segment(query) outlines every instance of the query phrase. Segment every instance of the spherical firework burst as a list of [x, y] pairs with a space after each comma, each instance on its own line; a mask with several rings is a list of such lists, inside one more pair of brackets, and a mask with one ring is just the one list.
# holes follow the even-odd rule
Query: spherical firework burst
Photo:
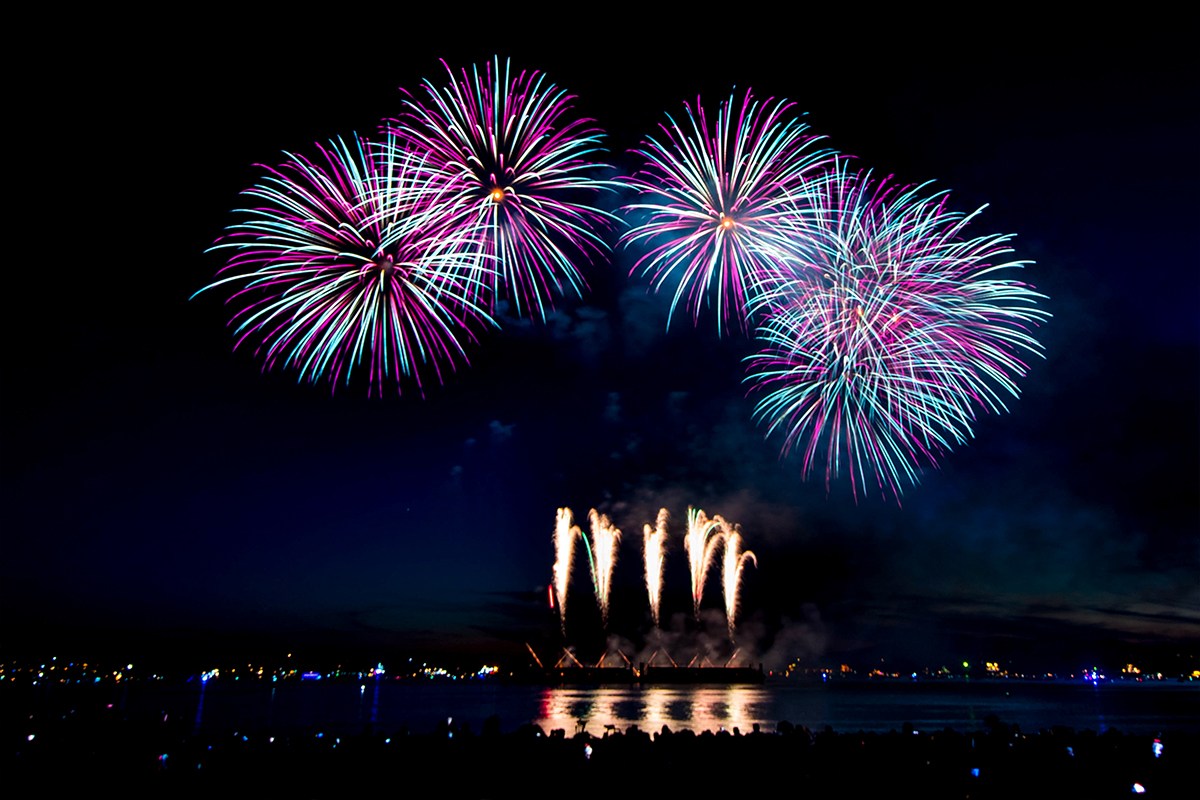
[[748, 330], [747, 313], [754, 296], [776, 282], [779, 269], [793, 259], [797, 242], [791, 217], [805, 212], [799, 200], [807, 183], [821, 181], [832, 154], [794, 113], [794, 104], [785, 100], [759, 102], [747, 91], [740, 103], [732, 96], [720, 106], [712, 124], [698, 98], [695, 109], [685, 103], [687, 119], [682, 125], [673, 118], [660, 126], [661, 137], [649, 137], [635, 153], [645, 161], [630, 182], [639, 190], [639, 201], [625, 205], [624, 212], [641, 220], [622, 235], [623, 245], [643, 244], [650, 248], [636, 260], [633, 270], [649, 277], [656, 292], [672, 280], [677, 281], [671, 305], [671, 317], [682, 302], [689, 309], [696, 324], [706, 304], [717, 308], [719, 331], [731, 325], [744, 332]]
[[494, 322], [473, 300], [490, 271], [475, 255], [475, 242], [461, 232], [442, 230], [426, 211], [430, 193], [428, 173], [419, 161], [401, 152], [390, 139], [377, 145], [355, 135], [349, 143], [339, 138], [318, 146], [316, 158], [287, 153], [282, 164], [268, 168], [261, 182], [242, 193], [256, 201], [211, 249], [232, 253], [214, 282], [199, 291], [232, 285], [239, 287], [226, 302], [234, 308], [235, 348], [252, 342], [266, 369], [291, 367], [312, 384], [326, 377], [334, 388], [365, 368], [370, 393], [392, 379], [398, 389], [410, 380], [422, 391], [424, 376], [431, 373], [440, 382], [466, 358], [463, 342], [473, 340], [477, 326]]
[[451, 82], [441, 87], [425, 80], [426, 99], [421, 101], [406, 92], [401, 115], [386, 124], [415, 152], [423, 153], [438, 181], [436, 212], [448, 228], [479, 239], [483, 253], [494, 260], [495, 271], [486, 302], [509, 298], [519, 315], [544, 318], [556, 297], [569, 291], [581, 297], [588, 284], [576, 261], [608, 253], [601, 232], [619, 220], [593, 203], [602, 190], [616, 190], [621, 183], [600, 177], [609, 167], [595, 159], [602, 151], [603, 133], [591, 120], [572, 116], [573, 97], [537, 71], [514, 72], [497, 58], [492, 63], [455, 73], [444, 61]]
[[798, 449], [802, 454], [804, 475], [823, 469], [827, 485], [845, 469], [856, 497], [873, 483], [882, 494], [900, 497], [903, 484], [918, 482], [920, 468], [936, 465], [943, 454], [972, 437], [977, 412], [1005, 412], [1004, 396], [1018, 397], [1017, 379], [1026, 373], [1025, 355], [1042, 353], [1031, 331], [1050, 315], [1035, 306], [1041, 296], [1025, 283], [999, 277], [1030, 262], [1008, 260], [1010, 235], [967, 236], [965, 228], [976, 216], [949, 211], [945, 192], [922, 196], [923, 187], [894, 188], [865, 174], [851, 174], [842, 166], [820, 190], [816, 217], [806, 222], [804, 235], [813, 238], [805, 277], [764, 295], [754, 310], [764, 316], [757, 333], [765, 349], [748, 359], [750, 390], [758, 395], [754, 414], [783, 436], [783, 455]]

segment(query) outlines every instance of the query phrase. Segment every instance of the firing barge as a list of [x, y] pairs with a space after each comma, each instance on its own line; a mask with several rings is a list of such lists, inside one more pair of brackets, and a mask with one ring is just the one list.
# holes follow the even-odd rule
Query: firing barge
[[604, 662], [589, 666], [579, 661], [572, 653], [566, 651], [558, 663], [547, 668], [535, 655], [538, 679], [552, 685], [702, 685], [762, 684], [766, 679], [762, 665], [735, 664], [716, 665], [709, 663], [691, 663], [683, 667], [659, 652], [649, 661], [634, 665], [622, 654], [618, 654], [625, 663], [614, 666]]

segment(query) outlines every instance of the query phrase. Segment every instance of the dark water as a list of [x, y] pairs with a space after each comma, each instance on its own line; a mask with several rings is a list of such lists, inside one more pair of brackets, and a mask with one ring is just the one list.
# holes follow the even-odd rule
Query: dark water
[[446, 723], [478, 733], [491, 716], [505, 733], [531, 722], [547, 732], [562, 728], [569, 736], [583, 730], [596, 735], [637, 726], [642, 730], [679, 729], [750, 732], [757, 723], [763, 731], [774, 731], [781, 721], [818, 730], [830, 725], [837, 732], [901, 730], [908, 723], [918, 730], [980, 730], [991, 717], [1029, 733], [1057, 727], [1154, 735], [1171, 731], [1200, 733], [1200, 683], [1156, 682], [1144, 683], [996, 682], [832, 682], [828, 684], [784, 681], [742, 686], [662, 686], [550, 687], [506, 684], [484, 680], [423, 682], [367, 679], [361, 682], [293, 682], [274, 684], [242, 684], [225, 681], [168, 686], [155, 684], [108, 689], [109, 697], [101, 699], [129, 717], [183, 719], [194, 732], [319, 730], [335, 736], [361, 732], [366, 725], [379, 732], [430, 733]]

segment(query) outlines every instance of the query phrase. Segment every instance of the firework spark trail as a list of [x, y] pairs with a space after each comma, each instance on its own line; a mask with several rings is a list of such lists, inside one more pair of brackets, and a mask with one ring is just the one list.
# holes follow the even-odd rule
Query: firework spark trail
[[726, 613], [730, 639], [734, 637], [736, 618], [739, 607], [739, 596], [743, 569], [748, 561], [757, 567], [756, 557], [752, 551], [742, 551], [742, 537], [738, 526], [730, 524], [719, 515], [713, 518], [718, 521], [723, 549], [722, 582]]
[[657, 628], [660, 624], [660, 606], [669, 514], [667, 508], [660, 508], [657, 515], [655, 527], [645, 523], [643, 531], [643, 547], [646, 583], [653, 623]]
[[764, 348], [747, 359], [752, 394], [756, 393], [755, 417], [768, 423], [768, 434], [782, 433], [784, 455], [801, 450], [805, 479], [823, 463], [826, 486], [843, 471], [848, 472], [855, 498], [873, 482], [881, 494], [899, 498], [905, 483], [917, 484], [921, 467], [935, 467], [946, 452], [970, 440], [978, 411], [1005, 412], [1004, 395], [1019, 396], [1016, 379], [1026, 374], [1022, 354], [1042, 354], [1031, 330], [1051, 315], [1035, 307], [1043, 296], [1024, 283], [999, 277], [1030, 262], [1008, 261], [1010, 235], [967, 237], [964, 228], [977, 217], [949, 210], [946, 192], [923, 196], [924, 186], [898, 187], [841, 168], [812, 204], [818, 210], [803, 232], [813, 244], [806, 255], [813, 260], [791, 285], [778, 287], [758, 298], [754, 310], [763, 320], [756, 333]]
[[720, 105], [712, 126], [698, 97], [695, 109], [685, 103], [688, 122], [682, 126], [668, 115], [669, 124], [660, 124], [661, 138], [648, 137], [635, 153], [645, 162], [629, 181], [639, 192], [639, 201], [624, 206], [623, 213], [644, 219], [621, 236], [623, 245], [646, 244], [650, 249], [637, 260], [632, 271], [649, 275], [655, 292], [672, 280], [678, 280], [671, 306], [672, 318], [681, 302], [689, 309], [696, 325], [706, 304], [718, 309], [718, 332], [731, 325], [747, 333], [749, 308], [760, 289], [778, 283], [780, 268], [794, 260], [799, 239], [791, 217], [807, 213], [799, 199], [811, 196], [804, 187], [824, 180], [834, 152], [814, 146], [824, 137], [814, 136], [795, 114], [793, 103], [785, 100], [759, 102], [748, 90], [739, 105], [733, 95]]
[[238, 211], [246, 220], [232, 225], [209, 250], [232, 253], [215, 281], [192, 295], [227, 285], [242, 285], [226, 302], [234, 308], [235, 350], [254, 339], [265, 370], [294, 367], [310, 384], [327, 377], [333, 389], [365, 365], [369, 392], [381, 392], [384, 381], [394, 379], [398, 389], [409, 379], [423, 392], [422, 374], [428, 372], [443, 383], [448, 371], [468, 362], [462, 341], [474, 341], [473, 328], [496, 323], [473, 301], [490, 272], [475, 254], [478, 244], [462, 232], [443, 230], [429, 213], [430, 175], [423, 163], [400, 150], [392, 139], [377, 144], [356, 135], [351, 141], [332, 140], [313, 158], [287, 153], [282, 165], [266, 168], [266, 178], [243, 193], [260, 205]]
[[603, 624], [607, 625], [612, 572], [617, 561], [617, 548], [622, 532], [611, 524], [611, 519], [592, 508], [589, 513], [592, 549], [595, 558], [592, 564], [592, 578], [602, 617]]
[[573, 515], [569, 508], [564, 507], [557, 510], [554, 539], [555, 549], [555, 559], [553, 570], [555, 592], [560, 618], [560, 624], [565, 635], [565, 627], [567, 596], [573, 561], [575, 539], [581, 536], [581, 529], [573, 524]]
[[556, 296], [570, 291], [581, 297], [588, 285], [575, 260], [607, 255], [609, 247], [600, 233], [620, 222], [618, 217], [587, 202], [604, 191], [620, 191], [624, 182], [600, 178], [610, 167], [594, 159], [603, 153], [604, 134], [591, 119], [572, 117], [573, 97], [537, 71], [513, 72], [509, 62], [494, 58], [492, 62], [456, 72], [443, 60], [450, 82], [441, 86], [426, 80], [424, 102], [405, 91], [399, 118], [385, 122], [385, 128], [397, 134], [413, 151], [426, 154], [440, 184], [433, 204], [447, 227], [482, 241], [481, 250], [494, 260], [496, 271], [487, 297], [479, 300], [493, 311], [497, 299], [511, 299], [518, 315], [544, 319]]
[[719, 527], [719, 522], [715, 519], [709, 519], [703, 510], [688, 506], [688, 524], [684, 542], [690, 568], [693, 605], [695, 618], [699, 621], [702, 596], [708, 573], [714, 559], [715, 550], [720, 544], [719, 536], [714, 535]]

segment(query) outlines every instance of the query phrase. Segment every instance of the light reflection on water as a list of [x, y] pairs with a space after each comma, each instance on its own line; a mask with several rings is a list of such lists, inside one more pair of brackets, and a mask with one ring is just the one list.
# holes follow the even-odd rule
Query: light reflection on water
[[[1058, 725], [1080, 729], [1154, 732], [1166, 729], [1200, 731], [1200, 684], [1164, 683], [1144, 686], [1017, 683], [849, 683], [828, 685], [770, 681], [757, 685], [569, 686], [507, 685], [493, 682], [445, 683], [382, 681], [342, 683], [306, 682], [268, 687], [229, 682], [131, 687], [117, 698], [103, 687], [95, 689], [103, 702], [122, 702], [122, 712], [132, 718], [187, 719], [193, 732], [247, 729], [281, 731], [318, 729], [347, 735], [371, 730], [431, 733], [451, 717], [456, 725], [478, 732], [493, 717], [505, 732], [532, 723], [547, 733], [559, 729], [571, 735], [583, 730], [595, 735], [634, 727], [653, 734], [665, 725], [672, 730], [752, 732], [755, 724], [770, 733], [783, 721], [817, 731], [828, 725], [837, 730], [899, 730], [909, 722], [918, 729], [978, 730], [992, 715], [1027, 732]], [[44, 704], [54, 701], [53, 693], [39, 696]]]
[[570, 734], [585, 731], [595, 734], [614, 729], [623, 731], [634, 725], [645, 731], [659, 731], [664, 725], [673, 730], [713, 731], [738, 729], [742, 732], [750, 732], [756, 723], [766, 730], [774, 724], [766, 715], [769, 704], [768, 690], [761, 686], [732, 686], [608, 687], [601, 691], [587, 687], [550, 687], [542, 690], [539, 717], [532, 722], [547, 731], [561, 729]]

